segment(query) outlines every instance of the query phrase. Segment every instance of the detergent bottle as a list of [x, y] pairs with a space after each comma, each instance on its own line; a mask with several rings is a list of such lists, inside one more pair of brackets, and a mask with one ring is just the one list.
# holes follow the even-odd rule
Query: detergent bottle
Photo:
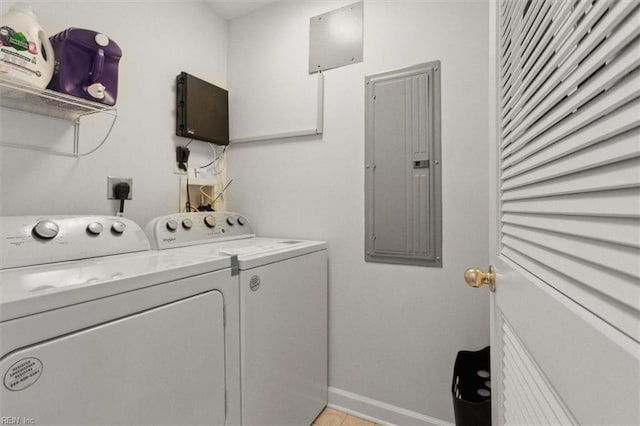
[[49, 40], [39, 23], [30, 5], [23, 3], [18, 3], [10, 7], [9, 11], [0, 18], [0, 77], [18, 81], [42, 89], [46, 88], [53, 74], [55, 61], [53, 49]]

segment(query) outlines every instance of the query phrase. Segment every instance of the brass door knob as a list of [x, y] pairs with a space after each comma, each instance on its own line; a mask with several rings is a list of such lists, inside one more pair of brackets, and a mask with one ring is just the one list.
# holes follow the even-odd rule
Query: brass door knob
[[466, 283], [470, 286], [475, 288], [480, 287], [485, 284], [488, 285], [491, 291], [495, 291], [495, 269], [493, 266], [489, 266], [489, 270], [490, 271], [486, 272], [478, 268], [470, 268], [466, 270], [464, 274]]

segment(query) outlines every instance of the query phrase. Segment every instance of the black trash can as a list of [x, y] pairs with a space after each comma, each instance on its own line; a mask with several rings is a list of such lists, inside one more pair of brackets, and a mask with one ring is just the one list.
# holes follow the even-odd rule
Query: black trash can
[[490, 347], [489, 346], [479, 351], [460, 351], [457, 355], [454, 367], [452, 386], [452, 392], [455, 420], [456, 426], [491, 426], [491, 408], [490, 357]]

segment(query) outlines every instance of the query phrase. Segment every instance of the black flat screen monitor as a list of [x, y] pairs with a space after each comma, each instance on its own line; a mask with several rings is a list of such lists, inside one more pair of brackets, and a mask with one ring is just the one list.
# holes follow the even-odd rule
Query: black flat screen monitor
[[176, 135], [184, 137], [208, 142], [220, 145], [229, 145], [229, 137], [228, 91], [191, 75], [185, 72], [181, 72], [176, 79]]

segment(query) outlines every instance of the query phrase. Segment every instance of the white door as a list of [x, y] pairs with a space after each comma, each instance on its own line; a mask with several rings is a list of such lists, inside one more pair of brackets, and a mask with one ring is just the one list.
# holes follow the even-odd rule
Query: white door
[[624, 0], [570, 1], [505, 0], [491, 3], [492, 79], [492, 160], [495, 179], [491, 185], [491, 261], [496, 270], [496, 290], [492, 297], [492, 414], [494, 424], [640, 424], [640, 63], [640, 2]]

